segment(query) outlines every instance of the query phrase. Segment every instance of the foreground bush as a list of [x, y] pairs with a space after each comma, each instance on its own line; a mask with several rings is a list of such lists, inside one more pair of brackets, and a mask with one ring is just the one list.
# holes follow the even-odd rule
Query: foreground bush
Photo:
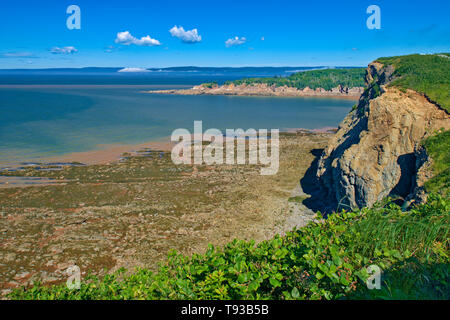
[[[80, 290], [68, 290], [65, 285], [49, 287], [38, 285], [31, 288], [16, 290], [9, 297], [13, 299], [340, 299], [344, 298], [421, 299], [448, 299], [449, 285], [449, 201], [439, 196], [431, 196], [428, 202], [404, 213], [397, 205], [378, 206], [360, 211], [331, 214], [325, 221], [318, 215], [318, 220], [299, 230], [295, 230], [284, 237], [277, 236], [271, 240], [258, 243], [235, 240], [222, 248], [209, 247], [206, 253], [188, 257], [172, 252], [156, 274], [142, 268], [128, 275], [123, 270], [100, 279], [93, 277], [84, 280]], [[377, 264], [383, 271], [382, 290], [368, 290], [365, 284], [367, 277], [366, 266]]]

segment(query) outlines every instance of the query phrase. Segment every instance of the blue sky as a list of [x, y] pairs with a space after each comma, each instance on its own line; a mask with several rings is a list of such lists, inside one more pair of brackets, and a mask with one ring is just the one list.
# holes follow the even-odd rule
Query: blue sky
[[[363, 66], [378, 57], [414, 53], [450, 52], [450, 45], [450, 0], [396, 0], [296, 1], [233, 1], [178, 1], [174, 0], [158, 1], [129, 0], [125, 1], [83, 0], [46, 0], [30, 1], [2, 1], [0, 8], [0, 68], [82, 67], [91, 66], [131, 67], [210, 66]], [[381, 10], [381, 30], [369, 30], [365, 24], [369, 15], [365, 12], [369, 5], [378, 5]], [[81, 30], [69, 30], [66, 25], [68, 5], [79, 5], [81, 12]], [[116, 34], [127, 31], [120, 40]], [[225, 45], [228, 39], [232, 40], [230, 46]]]

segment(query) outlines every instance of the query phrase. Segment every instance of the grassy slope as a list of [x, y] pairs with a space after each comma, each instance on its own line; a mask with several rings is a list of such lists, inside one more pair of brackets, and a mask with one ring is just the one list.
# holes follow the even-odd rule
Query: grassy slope
[[293, 74], [287, 77], [254, 78], [250, 78], [228, 82], [228, 84], [233, 83], [237, 85], [244, 84], [258, 84], [263, 83], [269, 85], [294, 87], [298, 89], [302, 89], [309, 87], [313, 89], [322, 88], [329, 90], [338, 86], [339, 85], [350, 87], [364, 87], [365, 83], [364, 82], [365, 68], [353, 68], [351, 69], [331, 69], [307, 71]]
[[412, 55], [396, 57], [382, 58], [376, 60], [385, 65], [393, 65], [395, 69], [393, 76], [398, 78], [389, 85], [405, 88], [408, 88], [427, 95], [431, 100], [437, 103], [448, 112], [450, 112], [450, 54], [446, 54], [428, 55]]
[[448, 197], [450, 189], [450, 131], [444, 131], [430, 137], [424, 141], [424, 145], [433, 162], [432, 169], [433, 169], [434, 177], [429, 180], [425, 183], [425, 188], [430, 192], [440, 193]]

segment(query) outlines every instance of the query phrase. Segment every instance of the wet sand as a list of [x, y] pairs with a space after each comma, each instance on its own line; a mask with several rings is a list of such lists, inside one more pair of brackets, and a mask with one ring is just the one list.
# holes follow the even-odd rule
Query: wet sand
[[[67, 182], [63, 179], [49, 179], [45, 177], [47, 170], [53, 170], [60, 171], [65, 167], [69, 167], [75, 165], [109, 165], [119, 162], [126, 155], [137, 156], [140, 152], [150, 150], [157, 151], [170, 152], [176, 143], [170, 141], [170, 136], [157, 141], [150, 141], [145, 143], [132, 145], [115, 145], [99, 146], [100, 149], [82, 152], [69, 153], [64, 155], [46, 158], [42, 158], [36, 161], [29, 161], [28, 164], [19, 164], [9, 165], [6, 170], [21, 170], [27, 167], [32, 167], [36, 168], [42, 166], [42, 177], [18, 177], [2, 175], [0, 169], [0, 188], [21, 188], [33, 186], [39, 186], [62, 185]], [[280, 130], [281, 133], [326, 134], [334, 133], [337, 129], [333, 127], [324, 127], [315, 129], [293, 128], [284, 128]], [[192, 135], [192, 142], [200, 138]]]
[[0, 176], [0, 189], [5, 188], [27, 187], [34, 186], [41, 186], [58, 185], [62, 185], [66, 182], [59, 180], [52, 179], [37, 177], [26, 177], [4, 176]]
[[58, 162], [63, 163], [67, 163], [76, 162], [88, 165], [103, 164], [108, 164], [117, 161], [126, 153], [134, 153], [145, 149], [149, 149], [161, 151], [171, 151], [174, 143], [170, 141], [170, 137], [160, 141], [152, 141], [145, 143], [133, 145], [116, 145], [108, 146], [102, 149], [83, 152], [70, 153], [65, 155], [47, 158], [44, 159], [45, 162], [52, 163]]
[[[139, 151], [147, 149], [169, 152], [171, 151], [176, 142], [171, 142], [169, 136], [158, 141], [150, 141], [145, 143], [132, 145], [110, 145], [97, 150], [82, 152], [71, 153], [60, 156], [52, 157], [43, 159], [44, 162], [53, 163], [71, 163], [75, 162], [87, 165], [104, 164], [108, 164], [120, 160], [123, 154], [127, 153], [134, 154]], [[338, 129], [334, 127], [325, 127], [323, 128], [310, 129], [298, 128], [286, 128], [280, 129], [280, 132], [293, 133], [299, 132], [312, 133], [331, 133]], [[195, 136], [191, 138], [195, 141]]]

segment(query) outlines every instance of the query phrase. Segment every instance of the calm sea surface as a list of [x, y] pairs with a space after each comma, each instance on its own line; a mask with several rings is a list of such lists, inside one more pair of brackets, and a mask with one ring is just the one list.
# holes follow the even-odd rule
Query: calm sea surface
[[209, 128], [217, 128], [223, 130], [227, 128], [268, 128], [307, 128], [311, 129], [338, 125], [352, 107], [355, 101], [326, 98], [235, 97], [231, 96], [182, 96], [145, 94], [143, 90], [163, 89], [180, 87], [180, 83], [176, 85], [87, 86], [33, 87], [0, 87], [0, 167], [74, 152], [94, 150], [109, 144], [137, 144], [170, 136], [173, 130], [179, 128], [186, 128], [193, 132], [193, 120], [203, 120], [203, 130]]

